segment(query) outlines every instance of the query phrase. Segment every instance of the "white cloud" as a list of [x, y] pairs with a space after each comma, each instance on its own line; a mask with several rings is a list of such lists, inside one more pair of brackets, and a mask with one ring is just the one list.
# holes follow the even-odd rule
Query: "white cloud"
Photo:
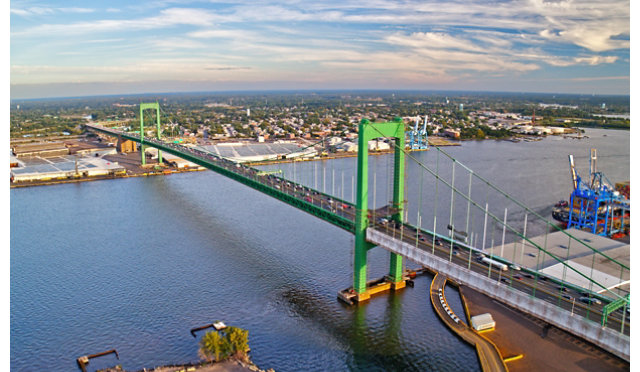
[[614, 56], [592, 56], [588, 57], [577, 57], [573, 59], [576, 63], [593, 65], [613, 63], [617, 61], [618, 57]]
[[483, 48], [479, 47], [469, 40], [455, 37], [445, 33], [426, 32], [426, 33], [419, 32], [408, 35], [400, 33], [396, 33], [387, 37], [386, 41], [392, 44], [400, 45], [412, 48], [422, 48], [442, 49], [455, 50], [455, 49], [468, 51], [483, 52]]
[[208, 46], [204, 43], [190, 39], [180, 38], [168, 38], [166, 39], [159, 39], [153, 41], [154, 48], [157, 48], [161, 50], [166, 50], [189, 49], [203, 49]]
[[103, 20], [87, 22], [80, 22], [65, 24], [46, 24], [21, 31], [12, 32], [12, 36], [42, 36], [78, 34], [130, 30], [146, 30], [164, 28], [177, 25], [210, 26], [216, 18], [215, 14], [203, 9], [175, 8], [161, 10], [159, 15], [155, 16], [137, 19], [119, 19]]
[[169, 60], [158, 59], [151, 61], [109, 66], [58, 66], [40, 65], [36, 66], [16, 65], [11, 65], [12, 84], [15, 84], [14, 77], [18, 78], [21, 84], [48, 83], [83, 83], [104, 81], [115, 82], [168, 80], [180, 80], [184, 81], [199, 80], [214, 80], [222, 78], [227, 79], [231, 78], [242, 79], [249, 77], [256, 79], [265, 73], [246, 66], [212, 64], [210, 60], [185, 58], [177, 61], [173, 59]]
[[95, 9], [88, 8], [70, 7], [68, 8], [57, 8], [59, 11], [67, 13], [91, 13], [95, 12]]
[[22, 9], [16, 8], [12, 8], [10, 9], [10, 13], [23, 16], [32, 16], [50, 14], [54, 13], [54, 9], [53, 8], [37, 7], [31, 7], [29, 8]]
[[[291, 0], [281, 3], [265, 0], [229, 4], [221, 8], [198, 4], [204, 8], [170, 7], [182, 1], [164, 1], [132, 5], [126, 9], [109, 9], [97, 16], [106, 18], [90, 21], [81, 15], [92, 10], [87, 8], [36, 8], [10, 9], [14, 15], [41, 15], [45, 19], [54, 19], [55, 12], [68, 12], [72, 21], [31, 26], [36, 22], [12, 24], [12, 80], [41, 78], [45, 81], [75, 78], [84, 72], [107, 80], [130, 79], [136, 76], [168, 76], [189, 80], [189, 73], [204, 78], [219, 78], [220, 71], [237, 73], [239, 78], [255, 78], [258, 70], [272, 77], [320, 81], [334, 75], [346, 80], [352, 76], [381, 80], [393, 78], [446, 81], [458, 81], [476, 76], [480, 80], [498, 76], [515, 76], [546, 67], [594, 66], [602, 64], [625, 63], [625, 58], [598, 54], [608, 51], [629, 49], [629, 40], [620, 40], [620, 35], [629, 35], [629, 0], [613, 0], [603, 3], [593, 0], [567, 0], [563, 1], [519, 0], [491, 3], [469, 0], [433, 1], [397, 1], [374, 0], [365, 4], [354, 0], [344, 0], [340, 2]], [[32, 75], [17, 72], [29, 66], [27, 60], [52, 65], [65, 63], [61, 56], [92, 56], [109, 49], [111, 59], [119, 68], [74, 66], [75, 74], [64, 68], [33, 66]], [[160, 30], [173, 27], [176, 31], [170, 38], [160, 37]], [[141, 49], [147, 58], [157, 59], [155, 64], [136, 60]], [[113, 31], [135, 31], [135, 37], [124, 39]], [[92, 65], [90, 61], [79, 58], [74, 63]], [[232, 61], [247, 68], [234, 70]], [[204, 56], [214, 54], [216, 59], [205, 60]], [[187, 30], [175, 26], [190, 26]]]
[[187, 36], [194, 38], [204, 39], [208, 39], [229, 38], [229, 39], [242, 37], [246, 38], [252, 34], [243, 30], [221, 29], [205, 29], [188, 33]]

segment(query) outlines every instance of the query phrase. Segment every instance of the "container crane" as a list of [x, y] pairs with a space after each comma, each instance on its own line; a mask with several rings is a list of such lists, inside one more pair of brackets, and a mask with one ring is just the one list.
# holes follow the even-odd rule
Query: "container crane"
[[[569, 203], [556, 205], [553, 215], [558, 220], [566, 220], [567, 228], [574, 227], [604, 236], [610, 236], [622, 232], [628, 227], [630, 214], [630, 202], [615, 189], [605, 175], [597, 170], [597, 154], [596, 149], [591, 149], [589, 179], [585, 182], [576, 172], [573, 155], [569, 155], [570, 170], [573, 184], [573, 190], [571, 194]], [[568, 208], [568, 212], [562, 208]]]
[[409, 140], [409, 148], [413, 150], [423, 150], [428, 149], [427, 130], [428, 117], [429, 116], [425, 115], [424, 123], [422, 129], [420, 129], [420, 116], [416, 117], [416, 120], [413, 129], [407, 133]]

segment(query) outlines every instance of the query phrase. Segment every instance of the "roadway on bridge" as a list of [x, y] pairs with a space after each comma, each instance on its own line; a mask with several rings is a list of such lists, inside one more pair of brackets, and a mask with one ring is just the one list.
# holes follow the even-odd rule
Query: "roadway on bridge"
[[[516, 269], [510, 266], [506, 271], [496, 267], [492, 267], [478, 261], [483, 256], [479, 253], [473, 253], [458, 244], [447, 242], [439, 238], [435, 238], [424, 231], [417, 231], [414, 227], [407, 225], [397, 225], [391, 222], [384, 224], [375, 224], [375, 229], [397, 239], [458, 265], [469, 269], [497, 281], [499, 285], [505, 285], [558, 306], [575, 314], [599, 323], [602, 316], [602, 308], [606, 303], [596, 303], [586, 304], [579, 301], [579, 297], [589, 297], [589, 293], [572, 289], [561, 285], [541, 273], [524, 269]], [[622, 311], [617, 311], [610, 315], [607, 326], [620, 333], [622, 326]], [[624, 321], [624, 334], [630, 335], [630, 313], [626, 313]]]
[[461, 320], [454, 314], [448, 305], [444, 293], [447, 281], [446, 277], [437, 273], [434, 277], [430, 286], [430, 298], [434, 309], [443, 322], [455, 333], [466, 342], [476, 347], [478, 357], [481, 367], [484, 372], [503, 371], [508, 371], [508, 370], [496, 345], [483, 337]]

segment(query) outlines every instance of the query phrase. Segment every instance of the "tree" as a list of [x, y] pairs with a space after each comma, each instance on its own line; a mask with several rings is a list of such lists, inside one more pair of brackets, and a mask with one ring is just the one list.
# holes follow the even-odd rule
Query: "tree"
[[235, 327], [228, 327], [220, 333], [216, 331], [207, 332], [200, 341], [200, 345], [199, 354], [201, 358], [210, 361], [219, 361], [224, 360], [232, 356], [241, 360], [245, 360], [249, 351], [248, 340], [248, 331]]
[[203, 337], [200, 342], [200, 346], [199, 353], [202, 358], [211, 361], [219, 361], [225, 359], [229, 356], [230, 352], [230, 346], [227, 338], [222, 336], [217, 332], [212, 331], [206, 333]]
[[244, 359], [249, 349], [248, 342], [248, 331], [235, 327], [227, 327], [224, 332], [230, 346], [231, 353], [237, 358]]

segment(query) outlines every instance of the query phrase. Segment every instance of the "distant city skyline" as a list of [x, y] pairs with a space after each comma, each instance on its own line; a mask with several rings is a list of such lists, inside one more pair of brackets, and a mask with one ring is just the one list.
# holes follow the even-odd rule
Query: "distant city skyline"
[[525, 0], [507, 1], [368, 1], [365, 7], [354, 1], [240, 1], [236, 2], [172, 0], [129, 2], [117, 0], [108, 2], [92, 1], [79, 8], [77, 2], [25, 0], [10, 3], [10, 71], [12, 99], [97, 95], [209, 91], [301, 89], [308, 90], [353, 89], [448, 90], [598, 94], [630, 94], [630, 2], [622, 0], [600, 1]]

